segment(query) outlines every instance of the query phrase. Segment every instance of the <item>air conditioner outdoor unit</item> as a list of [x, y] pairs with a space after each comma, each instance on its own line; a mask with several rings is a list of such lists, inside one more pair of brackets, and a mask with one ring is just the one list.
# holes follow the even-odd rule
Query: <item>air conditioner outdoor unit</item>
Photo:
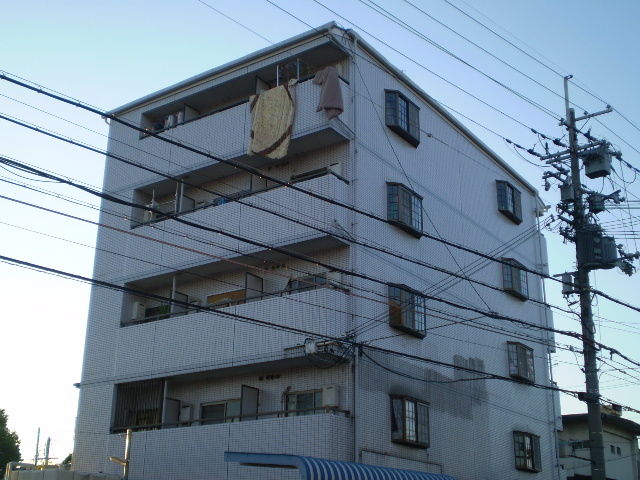
[[322, 387], [322, 407], [331, 407], [335, 408], [339, 407], [338, 385], [326, 385]]
[[131, 321], [140, 321], [144, 319], [145, 318], [146, 308], [145, 304], [144, 304], [140, 302], [134, 302], [132, 306]]

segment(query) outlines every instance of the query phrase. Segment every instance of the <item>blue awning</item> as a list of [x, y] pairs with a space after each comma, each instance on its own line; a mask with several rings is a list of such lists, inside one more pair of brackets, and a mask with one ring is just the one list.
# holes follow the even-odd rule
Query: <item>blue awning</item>
[[300, 480], [454, 480], [454, 478], [448, 475], [390, 468], [358, 463], [338, 461], [312, 457], [293, 455], [238, 452], [225, 452], [225, 462], [238, 462], [244, 465], [269, 467], [296, 468], [300, 471]]

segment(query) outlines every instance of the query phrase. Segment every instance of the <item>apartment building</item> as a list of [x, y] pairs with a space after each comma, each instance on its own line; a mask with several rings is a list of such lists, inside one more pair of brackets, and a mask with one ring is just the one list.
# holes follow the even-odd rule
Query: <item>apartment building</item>
[[[640, 478], [639, 468], [640, 458], [640, 452], [638, 442], [640, 435], [640, 424], [622, 417], [620, 407], [614, 404], [613, 408], [602, 407], [603, 439], [607, 478], [618, 480], [636, 480]], [[562, 415], [563, 429], [559, 434], [561, 463], [567, 480], [585, 480], [591, 478], [589, 432], [587, 414], [569, 414]]]
[[[269, 468], [224, 452], [301, 456], [447, 475], [463, 480], [491, 478], [560, 478], [555, 436], [561, 421], [557, 393], [530, 384], [551, 385], [548, 357], [554, 338], [545, 331], [477, 314], [490, 311], [545, 327], [552, 326], [551, 312], [539, 303], [544, 296], [540, 278], [522, 268], [546, 272], [545, 242], [537, 226], [544, 207], [535, 189], [427, 94], [355, 33], [329, 24], [216, 68], [118, 108], [111, 113], [129, 125], [112, 120], [103, 190], [131, 203], [123, 206], [105, 201], [99, 233], [97, 246], [117, 253], [96, 250], [94, 277], [123, 286], [123, 291], [94, 287], [90, 307], [73, 459], [75, 470], [118, 473], [121, 469], [107, 457], [124, 455], [123, 432], [132, 428], [130, 479], [338, 478], [306, 476], [295, 469]], [[438, 237], [494, 255], [504, 263], [491, 261], [442, 243]], [[509, 380], [491, 379], [479, 372], [494, 373]], [[131, 159], [145, 169], [122, 162]]]

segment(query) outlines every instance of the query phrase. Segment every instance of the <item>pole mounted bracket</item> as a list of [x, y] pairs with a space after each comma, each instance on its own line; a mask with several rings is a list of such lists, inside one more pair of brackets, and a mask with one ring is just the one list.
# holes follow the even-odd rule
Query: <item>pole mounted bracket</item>
[[588, 392], [578, 392], [578, 400], [588, 403], [599, 403], [600, 397], [600, 396], [601, 395]]

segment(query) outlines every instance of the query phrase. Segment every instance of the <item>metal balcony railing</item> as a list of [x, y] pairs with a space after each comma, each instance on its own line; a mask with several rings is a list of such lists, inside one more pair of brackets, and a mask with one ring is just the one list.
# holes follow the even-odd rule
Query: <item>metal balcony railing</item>
[[113, 426], [110, 433], [120, 433], [130, 429], [134, 431], [155, 430], [166, 428], [173, 428], [206, 425], [238, 422], [277, 418], [291, 418], [295, 417], [319, 414], [327, 414], [340, 415], [348, 418], [352, 417], [350, 411], [341, 409], [337, 407], [312, 407], [314, 408], [268, 411], [253, 414], [229, 416], [215, 419], [209, 418], [197, 418], [185, 421], [170, 423], [159, 423], [143, 425]]

